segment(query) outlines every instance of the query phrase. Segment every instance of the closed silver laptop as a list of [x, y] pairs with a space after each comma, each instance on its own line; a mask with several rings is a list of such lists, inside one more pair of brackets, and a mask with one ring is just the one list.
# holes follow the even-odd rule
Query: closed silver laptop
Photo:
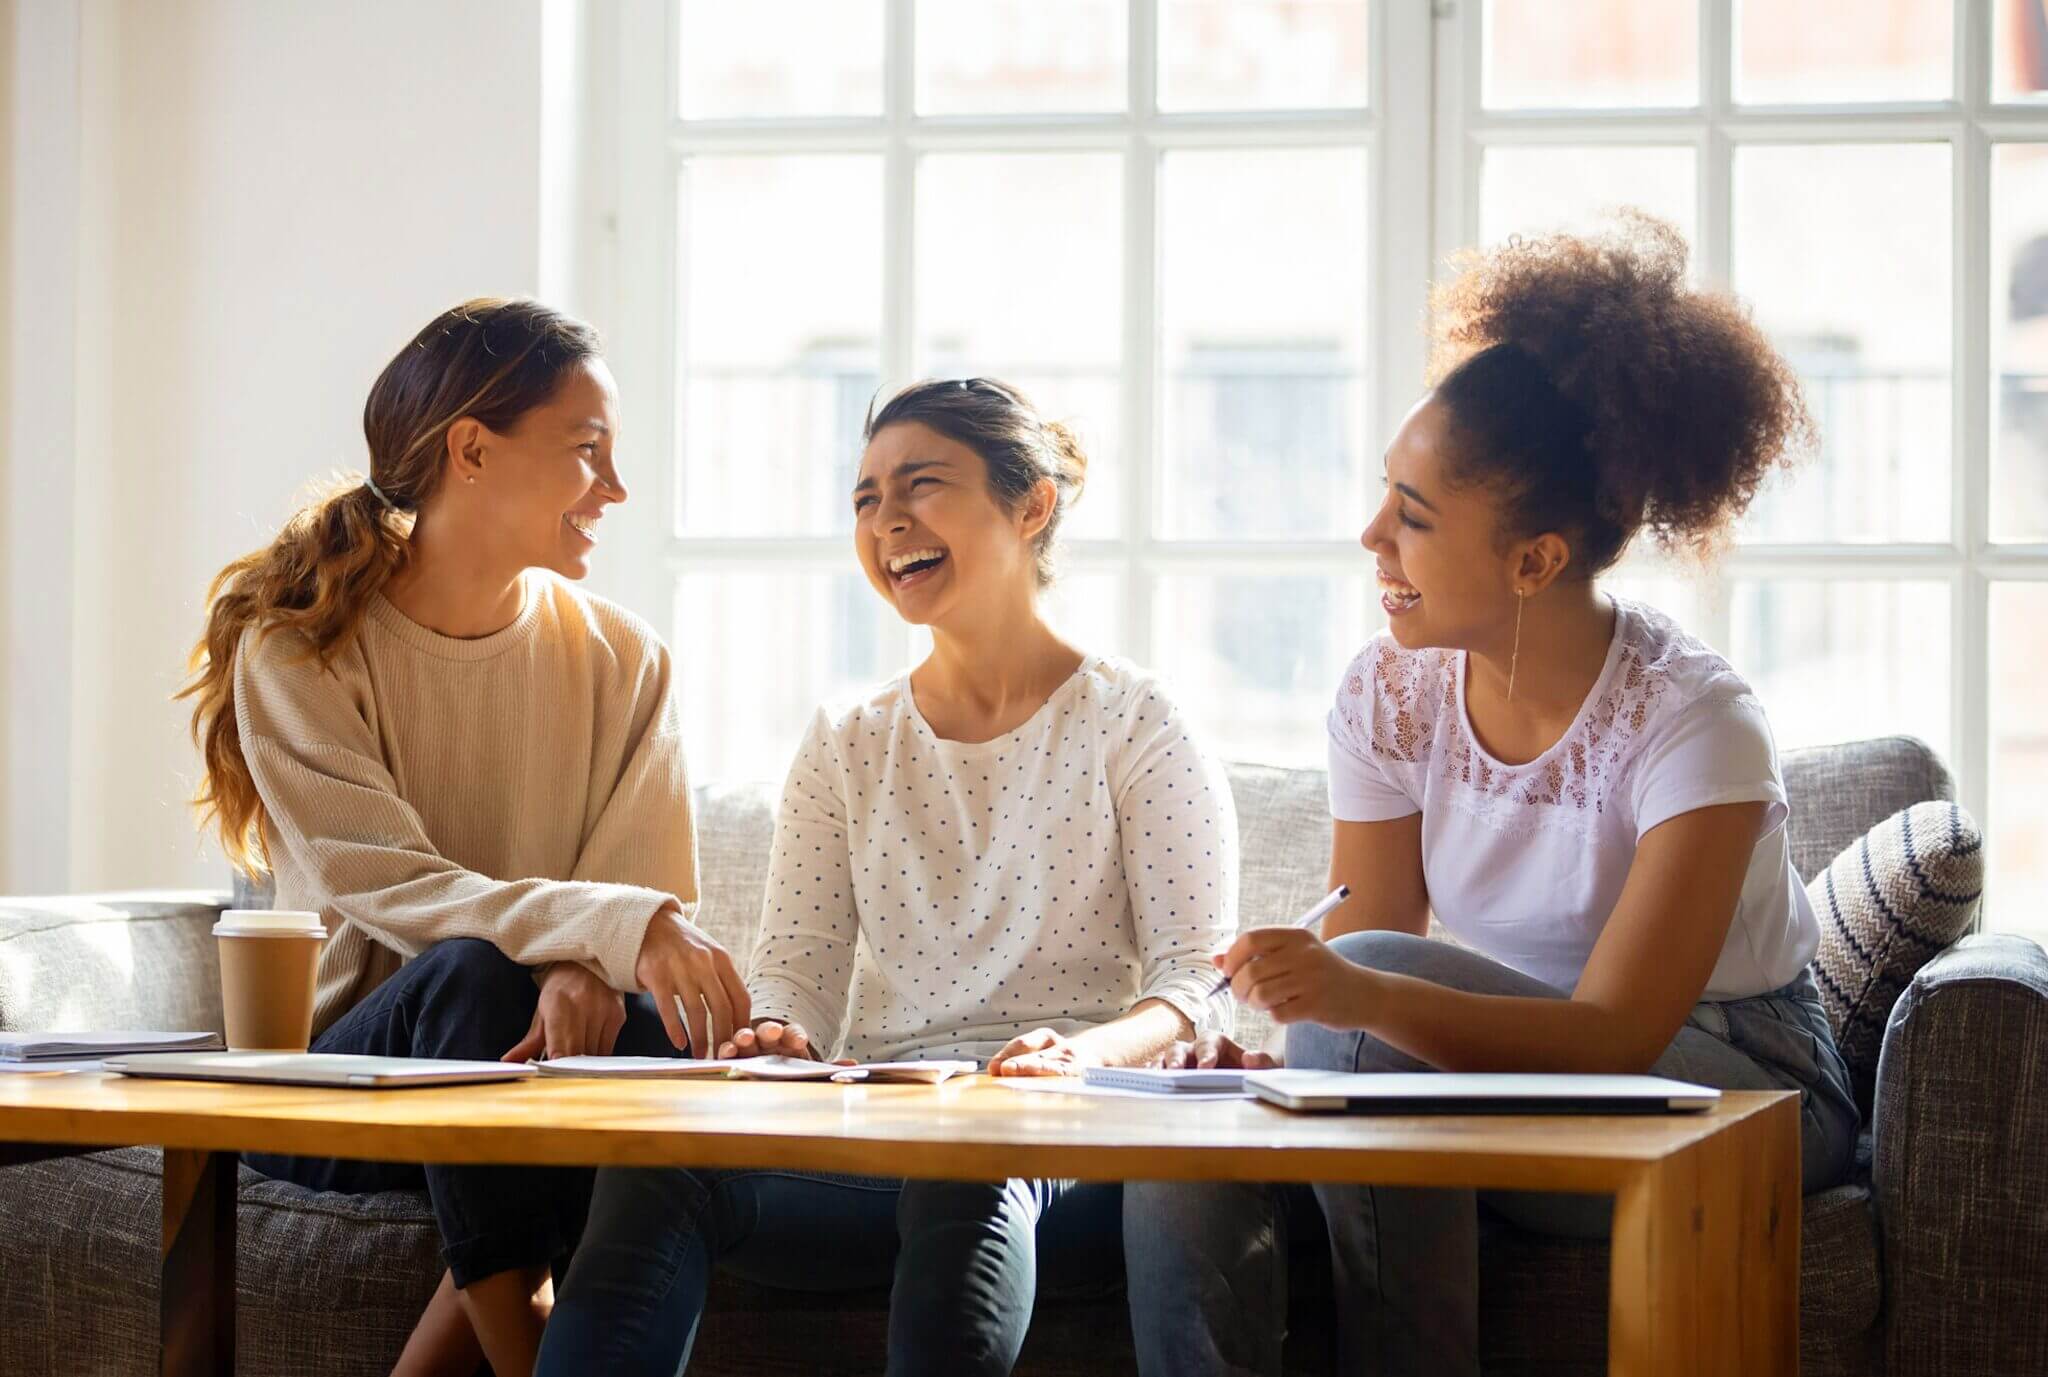
[[128, 1076], [351, 1088], [389, 1088], [516, 1080], [535, 1075], [531, 1065], [496, 1062], [418, 1059], [339, 1054], [222, 1052], [218, 1053], [128, 1055], [103, 1059], [105, 1068]]
[[1285, 1069], [1248, 1073], [1243, 1082], [1258, 1098], [1291, 1110], [1397, 1114], [1614, 1114], [1692, 1112], [1711, 1109], [1721, 1097], [1717, 1089], [1653, 1076], [1495, 1073], [1350, 1073]]

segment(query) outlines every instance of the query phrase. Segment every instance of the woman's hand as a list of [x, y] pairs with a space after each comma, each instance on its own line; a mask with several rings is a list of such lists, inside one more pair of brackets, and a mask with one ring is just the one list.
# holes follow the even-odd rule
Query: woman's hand
[[610, 1055], [625, 1021], [624, 997], [591, 971], [575, 962], [558, 962], [548, 967], [541, 977], [539, 1001], [528, 1034], [502, 1057], [503, 1062], [525, 1062], [540, 1057], [549, 1059], [578, 1055]]
[[[764, 1018], [752, 1028], [742, 1028], [736, 1031], [732, 1038], [719, 1046], [717, 1057], [724, 1059], [777, 1055], [823, 1061], [823, 1055], [800, 1025]], [[855, 1065], [851, 1059], [841, 1059], [836, 1065]]]
[[735, 1030], [749, 1022], [750, 996], [729, 953], [720, 944], [682, 917], [680, 906], [672, 899], [659, 910], [648, 926], [635, 967], [635, 979], [651, 995], [672, 1043], [680, 1050], [698, 1048], [700, 1056], [733, 1039]]
[[1281, 1065], [1280, 1059], [1265, 1052], [1245, 1049], [1228, 1037], [1220, 1034], [1207, 1034], [1193, 1041], [1177, 1041], [1160, 1054], [1154, 1064], [1165, 1069], [1228, 1069], [1261, 1070], [1277, 1068]]
[[1038, 1028], [1014, 1038], [993, 1056], [988, 1065], [988, 1074], [1008, 1076], [1079, 1076], [1085, 1067], [1104, 1064], [1103, 1058], [1084, 1040], [1064, 1036], [1049, 1028]]
[[1233, 996], [1246, 1007], [1268, 1012], [1278, 1024], [1308, 1021], [1335, 1028], [1359, 1028], [1372, 1004], [1373, 973], [1344, 959], [1313, 934], [1302, 928], [1275, 927], [1246, 930], [1227, 950], [1211, 959], [1230, 980]]

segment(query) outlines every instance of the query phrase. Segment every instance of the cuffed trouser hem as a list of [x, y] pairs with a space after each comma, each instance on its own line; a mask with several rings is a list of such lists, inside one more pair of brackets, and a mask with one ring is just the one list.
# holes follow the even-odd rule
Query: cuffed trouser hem
[[572, 1243], [552, 1233], [542, 1236], [522, 1232], [518, 1234], [483, 1235], [445, 1244], [441, 1253], [457, 1289], [466, 1289], [472, 1284], [503, 1272], [548, 1266], [571, 1251]]

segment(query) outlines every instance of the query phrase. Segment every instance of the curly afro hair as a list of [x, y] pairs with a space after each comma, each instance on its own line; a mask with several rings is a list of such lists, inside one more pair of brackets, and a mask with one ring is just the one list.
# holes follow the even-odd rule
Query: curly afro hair
[[1432, 381], [1450, 416], [1452, 479], [1487, 484], [1503, 496], [1503, 530], [1510, 538], [1554, 530], [1567, 537], [1586, 577], [1611, 566], [1640, 530], [1648, 529], [1661, 543], [1706, 555], [1718, 548], [1771, 471], [1811, 451], [1817, 436], [1794, 371], [1735, 298], [1686, 285], [1687, 245], [1674, 226], [1638, 211], [1623, 211], [1614, 227], [1598, 235], [1512, 239], [1497, 249], [1454, 259], [1457, 276], [1434, 291]]

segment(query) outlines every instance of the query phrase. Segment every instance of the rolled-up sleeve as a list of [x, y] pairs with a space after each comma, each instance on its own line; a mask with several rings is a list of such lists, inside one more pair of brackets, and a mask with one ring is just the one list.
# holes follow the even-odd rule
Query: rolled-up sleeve
[[1141, 957], [1139, 999], [1162, 999], [1189, 1018], [1197, 1032], [1228, 1031], [1233, 1021], [1229, 1001], [1211, 998], [1217, 977], [1209, 955], [1236, 934], [1239, 861], [1237, 821], [1228, 779], [1220, 763], [1199, 746], [1183, 713], [1155, 681], [1136, 684], [1125, 713], [1125, 733], [1113, 773], [1123, 863]]

